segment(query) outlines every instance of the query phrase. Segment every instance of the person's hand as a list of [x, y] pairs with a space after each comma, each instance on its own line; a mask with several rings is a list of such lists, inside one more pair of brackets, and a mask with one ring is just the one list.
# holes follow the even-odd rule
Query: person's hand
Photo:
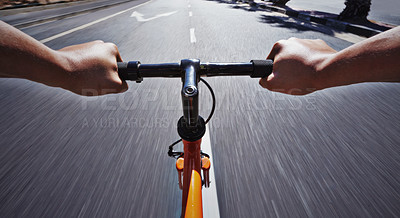
[[128, 88], [127, 83], [119, 78], [117, 70], [117, 62], [122, 62], [117, 46], [111, 43], [105, 43], [102, 41], [94, 41], [92, 42], [70, 46], [64, 48], [57, 51], [60, 55], [62, 57], [66, 59], [67, 67], [67, 79], [61, 83], [61, 87], [81, 95], [91, 96], [96, 95], [102, 95], [112, 93], [118, 93], [126, 91]]
[[274, 45], [267, 59], [272, 59], [274, 62], [273, 69], [273, 73], [269, 76], [260, 80], [260, 84], [261, 86], [270, 90], [293, 95], [304, 95], [322, 89], [323, 85], [319, 79], [319, 73], [323, 66], [325, 60], [326, 60], [336, 52], [333, 48], [329, 47], [323, 40], [309, 40], [303, 39], [291, 38], [288, 40], [280, 40]]

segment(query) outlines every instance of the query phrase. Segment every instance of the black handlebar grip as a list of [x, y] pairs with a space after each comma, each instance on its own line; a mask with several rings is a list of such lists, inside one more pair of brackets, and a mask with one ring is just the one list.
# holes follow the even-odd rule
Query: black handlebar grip
[[268, 76], [272, 73], [273, 67], [273, 61], [269, 59], [265, 60], [252, 60], [249, 62], [253, 63], [253, 72], [250, 76], [250, 77], [255, 78], [264, 78]]
[[142, 79], [139, 74], [139, 68], [140, 62], [138, 61], [131, 61], [129, 62], [119, 62], [117, 63], [118, 67], [118, 71], [119, 77], [123, 80], [131, 80], [139, 82], [143, 80]]

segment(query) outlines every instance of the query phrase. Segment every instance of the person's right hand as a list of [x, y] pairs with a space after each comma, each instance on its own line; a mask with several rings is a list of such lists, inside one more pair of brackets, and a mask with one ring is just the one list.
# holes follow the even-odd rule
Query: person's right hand
[[288, 40], [281, 40], [276, 42], [267, 58], [274, 60], [273, 73], [269, 76], [260, 80], [260, 84], [261, 86], [270, 90], [293, 95], [304, 95], [324, 88], [319, 73], [323, 66], [325, 60], [337, 52], [333, 48], [329, 47], [323, 40], [309, 40], [303, 39], [291, 38]]
[[66, 80], [61, 82], [61, 87], [81, 95], [91, 96], [94, 95], [102, 95], [112, 93], [118, 93], [126, 91], [128, 88], [127, 83], [119, 78], [117, 70], [117, 62], [122, 62], [117, 46], [112, 43], [105, 43], [102, 41], [94, 41], [92, 42], [76, 45], [66, 47], [57, 51], [60, 55], [66, 59], [67, 67], [66, 67], [68, 75]]

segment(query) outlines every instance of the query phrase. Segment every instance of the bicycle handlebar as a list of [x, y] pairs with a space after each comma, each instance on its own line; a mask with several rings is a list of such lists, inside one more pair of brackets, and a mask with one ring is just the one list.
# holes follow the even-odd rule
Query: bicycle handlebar
[[194, 59], [184, 59], [179, 63], [146, 64], [142, 64], [138, 61], [122, 62], [118, 62], [118, 73], [121, 79], [126, 80], [132, 80], [140, 83], [145, 77], [178, 77], [182, 79], [182, 87], [181, 92], [183, 111], [183, 116], [178, 123], [178, 132], [183, 139], [191, 141], [195, 141], [199, 139], [204, 135], [205, 129], [204, 119], [199, 116], [199, 99], [198, 84], [201, 76], [205, 76], [209, 77], [216, 76], [243, 76], [247, 75], [253, 78], [264, 78], [271, 74], [273, 67], [273, 60], [253, 60], [247, 63], [201, 63], [200, 60]]
[[[200, 63], [200, 76], [212, 77], [215, 76], [249, 76], [253, 78], [264, 78], [271, 74], [273, 66], [273, 60], [253, 60], [247, 63]], [[130, 80], [140, 82], [147, 77], [182, 77], [185, 70], [181, 63], [173, 63], [151, 64], [142, 64], [138, 61], [131, 61], [129, 62], [118, 62], [118, 73], [121, 79], [126, 80]]]

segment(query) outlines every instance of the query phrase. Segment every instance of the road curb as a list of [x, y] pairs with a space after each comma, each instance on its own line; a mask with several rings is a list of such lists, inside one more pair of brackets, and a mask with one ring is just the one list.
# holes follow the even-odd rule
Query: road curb
[[[15, 5], [2, 8], [0, 8], [0, 10], [8, 10], [17, 9], [29, 7], [40, 6], [42, 6], [46, 4], [34, 3], [27, 3], [29, 4], [19, 5]], [[57, 1], [56, 3], [58, 3]]]
[[337, 29], [341, 31], [345, 31], [357, 35], [367, 37], [371, 37], [384, 31], [374, 29], [360, 25], [353, 24], [335, 19], [329, 18], [325, 18], [320, 16], [312, 15], [291, 9], [285, 9], [280, 7], [269, 5], [265, 3], [257, 3], [252, 1], [244, 0], [239, 0], [238, 2], [246, 3], [253, 7], [260, 8], [265, 10], [272, 11], [288, 15], [288, 16], [305, 20], [310, 21], [331, 27]]
[[46, 22], [56, 20], [63, 19], [68, 17], [75, 16], [81, 14], [95, 11], [103, 9], [121, 4], [129, 2], [131, 2], [131, 0], [125, 0], [127, 1], [118, 2], [105, 5], [98, 6], [86, 9], [84, 9], [77, 11], [66, 13], [48, 17], [46, 18], [33, 20], [16, 24], [13, 24], [14, 27], [19, 28], [23, 28], [29, 26]]

